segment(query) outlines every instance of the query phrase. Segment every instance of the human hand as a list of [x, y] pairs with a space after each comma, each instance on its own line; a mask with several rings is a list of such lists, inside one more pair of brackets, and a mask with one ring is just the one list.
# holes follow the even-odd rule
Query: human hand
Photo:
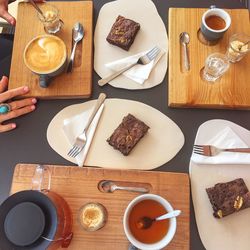
[[[31, 112], [35, 110], [35, 106], [34, 104], [38, 101], [34, 98], [25, 98], [27, 99], [18, 100], [6, 103], [10, 106], [10, 111], [4, 114], [0, 114], [0, 133], [15, 129], [16, 128], [16, 124], [14, 123], [2, 124], [6, 121], [20, 116]], [[8, 78], [4, 76], [3, 76], [1, 80], [0, 81], [0, 105], [5, 103], [7, 101], [14, 97], [23, 95], [29, 92], [29, 90], [27, 86], [25, 86], [10, 90], [6, 91], [8, 84]]]
[[1, 17], [6, 20], [6, 21], [12, 25], [15, 25], [16, 21], [14, 17], [13, 16], [9, 14], [8, 9], [8, 5], [9, 1], [7, 0], [0, 0], [0, 17]]
[[[9, 0], [0, 0], [0, 17], [1, 17], [7, 21], [9, 23], [14, 26], [15, 26], [16, 22], [16, 19], [8, 12], [8, 8]], [[35, 0], [35, 2], [45, 2], [45, 0]], [[12, 2], [14, 1], [9, 1]]]

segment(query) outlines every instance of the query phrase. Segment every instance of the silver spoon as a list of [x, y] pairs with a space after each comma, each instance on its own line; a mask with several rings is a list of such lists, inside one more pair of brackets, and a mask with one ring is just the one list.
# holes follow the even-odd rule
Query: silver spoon
[[37, 4], [32, 0], [29, 0], [29, 1], [36, 10], [41, 14], [44, 19], [45, 21], [46, 19], [46, 18], [44, 14]]
[[98, 186], [100, 187], [98, 188], [102, 190], [101, 191], [109, 193], [112, 193], [117, 190], [124, 190], [134, 192], [144, 193], [148, 193], [149, 192], [148, 188], [140, 187], [121, 186], [116, 185], [114, 182], [107, 180], [103, 181], [101, 181]]
[[180, 35], [180, 41], [184, 48], [184, 65], [186, 70], [190, 70], [190, 65], [188, 53], [188, 49], [187, 46], [190, 40], [189, 34], [186, 32], [182, 32]]
[[152, 218], [145, 216], [139, 219], [136, 224], [139, 229], [146, 229], [150, 227], [151, 227], [152, 223], [154, 222], [163, 220], [168, 219], [179, 216], [181, 213], [181, 211], [179, 210], [176, 210], [169, 212], [165, 214], [152, 219]]
[[72, 34], [74, 43], [71, 54], [67, 70], [68, 73], [72, 71], [73, 67], [73, 65], [75, 53], [77, 43], [83, 39], [84, 35], [84, 29], [81, 23], [77, 22], [74, 26], [72, 30]]

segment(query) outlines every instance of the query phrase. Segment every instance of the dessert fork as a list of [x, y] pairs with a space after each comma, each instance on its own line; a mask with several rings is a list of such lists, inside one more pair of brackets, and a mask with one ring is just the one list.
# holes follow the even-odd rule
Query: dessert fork
[[117, 77], [121, 74], [128, 70], [137, 64], [145, 65], [149, 63], [154, 59], [155, 59], [160, 52], [160, 48], [157, 46], [156, 46], [153, 48], [148, 52], [144, 55], [139, 58], [135, 63], [131, 64], [124, 68], [112, 74], [111, 75], [101, 79], [101, 80], [98, 81], [99, 86], [103, 86], [104, 85], [110, 81]]
[[231, 152], [246, 153], [250, 153], [250, 148], [229, 148], [225, 149], [214, 147], [216, 146], [208, 145], [194, 145], [194, 150], [192, 151], [196, 154], [198, 154], [206, 156], [215, 156], [222, 152]]
[[68, 156], [75, 158], [83, 149], [85, 147], [87, 140], [87, 133], [88, 129], [94, 118], [100, 107], [104, 101], [106, 97], [106, 94], [102, 93], [101, 93], [98, 98], [97, 102], [91, 115], [82, 133], [78, 136], [77, 137], [73, 146], [68, 153]]

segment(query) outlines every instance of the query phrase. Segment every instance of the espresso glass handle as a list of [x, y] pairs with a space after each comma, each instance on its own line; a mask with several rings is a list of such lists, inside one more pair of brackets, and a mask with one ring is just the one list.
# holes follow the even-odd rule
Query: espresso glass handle
[[[51, 173], [48, 167], [41, 165], [37, 165], [34, 175], [32, 179], [32, 190], [42, 191], [43, 190], [50, 190], [51, 182]], [[45, 178], [46, 174], [48, 179], [47, 187], [45, 189], [43, 186], [45, 182], [46, 181], [44, 181], [46, 177]]]

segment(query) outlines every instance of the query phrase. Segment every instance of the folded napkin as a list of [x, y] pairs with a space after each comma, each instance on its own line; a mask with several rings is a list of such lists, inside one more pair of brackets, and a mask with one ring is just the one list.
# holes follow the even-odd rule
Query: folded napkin
[[[191, 157], [191, 161], [192, 161], [199, 164], [250, 164], [250, 154], [248, 153], [241, 153], [225, 152], [221, 152], [221, 153], [217, 155], [212, 157], [208, 157], [193, 153]], [[202, 142], [202, 144], [211, 145], [221, 148], [242, 148], [249, 147], [242, 140], [230, 127], [226, 127], [210, 140], [206, 142]]]
[[[66, 136], [70, 144], [73, 146], [74, 143], [77, 136], [82, 133], [92, 112], [94, 108], [93, 106], [93, 108], [85, 111], [80, 114], [70, 118], [64, 120], [63, 129], [64, 133]], [[95, 131], [104, 108], [104, 104], [102, 104], [95, 116], [87, 132], [87, 142], [84, 148], [76, 158], [76, 159], [78, 166], [83, 166], [93, 138]]]
[[[160, 48], [160, 52], [157, 57], [148, 64], [144, 65], [136, 65], [130, 69], [123, 73], [123, 75], [140, 84], [142, 84], [148, 79], [151, 72], [154, 67], [160, 59], [165, 53], [165, 51], [164, 50]], [[121, 70], [127, 66], [137, 62], [140, 56], [145, 55], [149, 50], [142, 52], [135, 55], [131, 56], [121, 59], [105, 64], [106, 67], [112, 70], [117, 71]]]

